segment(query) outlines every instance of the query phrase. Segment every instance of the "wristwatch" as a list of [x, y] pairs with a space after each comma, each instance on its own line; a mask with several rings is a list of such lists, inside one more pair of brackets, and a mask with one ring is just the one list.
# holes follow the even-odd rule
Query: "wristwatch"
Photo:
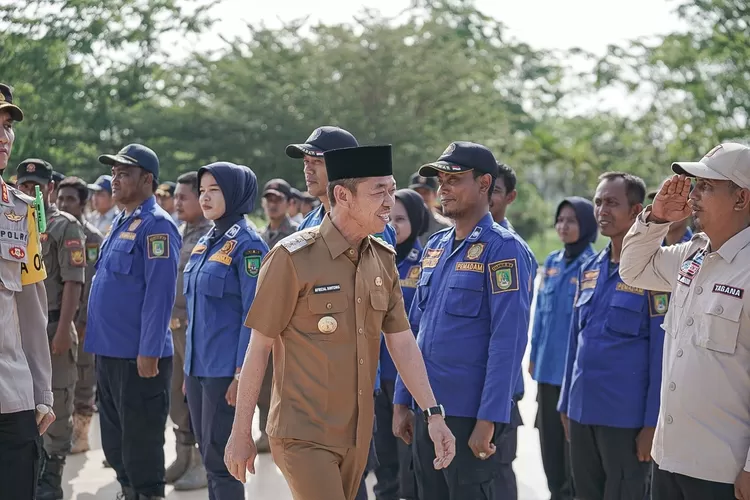
[[423, 411], [423, 414], [425, 421], [428, 421], [430, 416], [437, 415], [441, 415], [445, 419], [445, 412], [444, 407], [440, 404], [436, 405], [438, 406], [434, 406]]

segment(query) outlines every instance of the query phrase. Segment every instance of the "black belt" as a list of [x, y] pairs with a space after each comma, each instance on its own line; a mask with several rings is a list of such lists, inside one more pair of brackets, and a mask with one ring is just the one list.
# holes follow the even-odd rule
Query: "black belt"
[[54, 323], [59, 322], [60, 316], [60, 310], [51, 310], [49, 311], [48, 312], [48, 323]]

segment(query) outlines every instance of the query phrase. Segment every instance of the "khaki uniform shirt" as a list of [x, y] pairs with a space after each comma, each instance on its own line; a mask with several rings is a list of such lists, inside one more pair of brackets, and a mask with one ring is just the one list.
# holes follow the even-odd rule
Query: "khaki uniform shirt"
[[352, 248], [326, 214], [321, 226], [301, 231], [281, 241], [267, 256], [260, 270], [255, 299], [244, 324], [255, 331], [276, 340], [273, 349], [274, 374], [271, 406], [267, 431], [269, 436], [304, 440], [327, 446], [368, 448], [371, 439], [374, 413], [373, 394], [382, 331], [387, 334], [409, 330], [393, 248], [375, 237], [366, 238], [358, 249]]
[[32, 206], [33, 199], [8, 186], [0, 179], [0, 254], [0, 355], [0, 413], [4, 414], [35, 409], [36, 404], [53, 405], [53, 396], [51, 382], [52, 368], [47, 333], [47, 303], [44, 281], [46, 274], [42, 258], [42, 250], [36, 223], [36, 212]]
[[48, 208], [47, 217], [47, 230], [41, 236], [43, 250], [44, 262], [47, 272], [46, 286], [49, 311], [59, 311], [61, 306], [64, 283], [70, 281], [84, 284], [86, 266], [85, 243], [86, 238], [84, 232], [83, 227], [75, 217], [65, 212], [60, 211], [54, 204]]
[[261, 236], [268, 246], [270, 250], [282, 239], [296, 232], [297, 232], [299, 224], [292, 221], [293, 220], [287, 215], [277, 230], [272, 230], [269, 224], [261, 234]]
[[180, 257], [178, 265], [177, 285], [175, 301], [170, 326], [171, 329], [184, 328], [187, 324], [188, 317], [186, 300], [183, 291], [183, 273], [192, 252], [199, 239], [207, 233], [213, 226], [212, 222], [203, 218], [196, 224], [192, 224], [184, 223], [179, 226], [179, 232], [182, 237], [183, 243], [180, 252]]
[[663, 360], [661, 405], [652, 454], [661, 469], [700, 479], [733, 484], [741, 469], [750, 470], [750, 227], [739, 233], [717, 250], [710, 249], [708, 237], [703, 233], [696, 234], [690, 242], [666, 247], [661, 246], [670, 224], [644, 223], [647, 212], [643, 212], [625, 238], [619, 270], [622, 278], [629, 286], [673, 292], [663, 326], [666, 333]]
[[109, 234], [114, 219], [118, 212], [117, 208], [114, 207], [104, 214], [100, 214], [99, 212], [95, 211], [89, 215], [88, 220], [90, 222], [105, 236]]
[[85, 280], [79, 309], [76, 315], [76, 325], [80, 325], [85, 326], [87, 321], [88, 300], [92, 282], [95, 271], [95, 266], [98, 259], [100, 247], [104, 237], [100, 231], [88, 221], [84, 220], [81, 222], [85, 238], [86, 260]]

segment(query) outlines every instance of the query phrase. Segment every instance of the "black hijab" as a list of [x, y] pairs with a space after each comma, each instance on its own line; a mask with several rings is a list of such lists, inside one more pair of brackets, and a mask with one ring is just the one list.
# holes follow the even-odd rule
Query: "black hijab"
[[215, 229], [211, 237], [212, 240], [218, 239], [235, 224], [241, 220], [245, 214], [250, 213], [253, 209], [258, 190], [257, 179], [253, 171], [248, 167], [227, 162], [216, 162], [198, 169], [198, 183], [204, 173], [210, 173], [215, 179], [221, 190], [225, 200], [225, 211], [223, 215], [214, 221]]
[[575, 243], [565, 244], [565, 258], [568, 263], [576, 258], [591, 244], [595, 242], [598, 234], [598, 230], [594, 212], [593, 204], [588, 200], [577, 196], [572, 196], [564, 199], [557, 207], [555, 218], [555, 223], [563, 207], [567, 205], [571, 207], [575, 212], [579, 227], [579, 238]]
[[401, 189], [395, 192], [395, 199], [403, 204], [411, 225], [411, 233], [403, 243], [396, 245], [397, 259], [397, 263], [401, 262], [406, 258], [413, 248], [415, 242], [420, 235], [427, 231], [429, 222], [430, 212], [420, 194], [411, 189]]

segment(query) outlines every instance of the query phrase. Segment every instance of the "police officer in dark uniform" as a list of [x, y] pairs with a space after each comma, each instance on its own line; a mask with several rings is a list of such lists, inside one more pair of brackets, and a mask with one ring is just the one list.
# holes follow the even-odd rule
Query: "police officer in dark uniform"
[[413, 456], [419, 494], [421, 500], [481, 500], [497, 498], [503, 485], [497, 481], [503, 470], [503, 461], [497, 453], [510, 430], [519, 425], [519, 416], [513, 398], [527, 339], [530, 313], [530, 255], [517, 237], [493, 221], [489, 209], [489, 200], [497, 174], [496, 159], [485, 146], [461, 141], [451, 144], [438, 160], [420, 168], [420, 175], [438, 177], [444, 215], [454, 220], [456, 226], [436, 233], [427, 243], [421, 261], [421, 273], [410, 313], [410, 324], [419, 328], [417, 340], [423, 354], [430, 380], [441, 401], [445, 401], [446, 422], [457, 439], [457, 455], [452, 465], [443, 471], [436, 471], [431, 466], [434, 455], [425, 423], [421, 418], [412, 426], [411, 398], [401, 381], [397, 379], [394, 400], [394, 431], [408, 442], [414, 435]]
[[94, 410], [96, 377], [94, 367], [94, 356], [90, 353], [85, 352], [83, 348], [87, 321], [88, 299], [103, 236], [94, 226], [83, 217], [83, 210], [89, 197], [89, 191], [86, 183], [78, 177], [65, 177], [56, 188], [58, 207], [64, 212], [71, 214], [81, 223], [85, 237], [86, 260], [87, 264], [85, 280], [79, 308], [76, 314], [75, 325], [78, 336], [78, 379], [75, 386], [75, 391], [73, 421], [73, 442], [71, 454], [89, 451], [89, 430]]
[[70, 453], [73, 433], [72, 418], [75, 386], [77, 379], [77, 365], [78, 339], [74, 324], [85, 279], [86, 260], [84, 247], [85, 237], [82, 226], [75, 217], [48, 203], [48, 195], [54, 188], [52, 177], [53, 168], [47, 161], [36, 159], [27, 159], [18, 166], [17, 171], [19, 188], [31, 197], [38, 185], [44, 201], [47, 221], [46, 232], [41, 235], [45, 265], [48, 275], [45, 281], [48, 303], [48, 333], [52, 356], [52, 381], [55, 398], [54, 408], [57, 419], [45, 436], [45, 450], [48, 455], [37, 494], [37, 500], [56, 500], [64, 497], [61, 484], [66, 455]]
[[85, 350], [96, 355], [96, 364], [102, 445], [107, 460], [115, 470], [126, 500], [151, 500], [164, 498], [165, 480], [164, 446], [172, 370], [173, 342], [169, 327], [175, 296], [181, 237], [170, 215], [157, 205], [154, 194], [159, 173], [159, 160], [152, 150], [140, 144], [131, 144], [116, 154], [99, 156], [99, 161], [112, 167], [112, 198], [125, 209], [114, 218], [111, 231], [102, 245], [89, 300], [89, 310]]

